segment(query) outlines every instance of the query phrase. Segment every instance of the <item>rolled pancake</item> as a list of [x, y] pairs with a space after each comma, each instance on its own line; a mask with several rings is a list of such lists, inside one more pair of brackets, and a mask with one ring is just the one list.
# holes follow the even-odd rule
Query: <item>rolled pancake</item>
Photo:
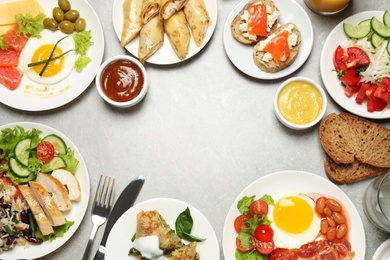
[[198, 46], [202, 46], [204, 41], [205, 36], [208, 28], [211, 23], [210, 18], [203, 0], [188, 0], [187, 4], [184, 7], [184, 13], [187, 21], [192, 32], [193, 37], [197, 45]]
[[142, 25], [146, 25], [153, 17], [159, 14], [160, 8], [160, 0], [144, 0], [143, 3], [143, 5], [141, 13], [141, 19]]
[[178, 57], [182, 60], [187, 56], [189, 47], [190, 37], [190, 32], [187, 25], [184, 13], [182, 10], [173, 15], [168, 19], [164, 20], [164, 29]]
[[141, 20], [141, 16], [142, 6], [143, 0], [125, 0], [123, 4], [124, 21], [123, 26], [121, 38], [121, 47], [123, 47], [127, 45], [135, 36], [137, 36], [142, 26]]
[[161, 4], [160, 13], [159, 12], [160, 19], [167, 19], [171, 17], [171, 16], [179, 11], [185, 6], [188, 1], [189, 0], [161, 0]]
[[141, 63], [143, 63], [159, 49], [163, 45], [164, 39], [164, 33], [163, 22], [158, 16], [154, 16], [147, 24], [143, 26], [140, 32], [139, 39], [139, 43], [138, 56]]

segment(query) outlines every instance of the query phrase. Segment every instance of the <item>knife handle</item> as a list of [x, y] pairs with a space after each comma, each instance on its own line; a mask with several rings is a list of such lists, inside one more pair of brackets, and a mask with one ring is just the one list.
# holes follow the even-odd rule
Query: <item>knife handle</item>
[[93, 259], [94, 260], [104, 260], [105, 251], [105, 247], [100, 245]]

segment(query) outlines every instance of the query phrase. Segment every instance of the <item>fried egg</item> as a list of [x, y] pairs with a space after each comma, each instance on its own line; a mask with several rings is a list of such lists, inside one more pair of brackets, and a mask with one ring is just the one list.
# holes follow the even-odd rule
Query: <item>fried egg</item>
[[46, 84], [52, 84], [60, 82], [71, 74], [75, 63], [76, 57], [75, 51], [71, 51], [60, 58], [50, 62], [41, 76], [39, 75], [44, 65], [44, 64], [32, 67], [28, 67], [28, 64], [41, 61], [48, 59], [57, 41], [66, 36], [68, 36], [59, 42], [52, 57], [55, 57], [75, 48], [73, 37], [63, 33], [60, 31], [55, 31], [43, 30], [41, 33], [41, 38], [32, 37], [28, 40], [26, 45], [22, 52], [22, 66], [23, 70], [29, 79], [37, 83]]
[[320, 232], [320, 219], [316, 214], [314, 201], [302, 194], [295, 193], [283, 194], [277, 196], [273, 196], [275, 202], [275, 206], [270, 206], [268, 216], [272, 221], [271, 227], [274, 229], [274, 239], [275, 247], [280, 248], [285, 248], [289, 249], [298, 248], [307, 243], [314, 241]]

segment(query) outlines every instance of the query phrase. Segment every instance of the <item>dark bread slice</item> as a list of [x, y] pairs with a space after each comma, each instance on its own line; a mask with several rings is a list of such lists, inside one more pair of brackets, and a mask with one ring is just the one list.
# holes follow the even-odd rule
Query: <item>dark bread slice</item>
[[[250, 6], [255, 4], [258, 3], [262, 3], [270, 7], [273, 13], [275, 10], [279, 11], [278, 7], [275, 4], [272, 0], [250, 0], [244, 7], [235, 17], [231, 23], [230, 28], [231, 26], [231, 31], [234, 38], [238, 41], [244, 44], [249, 44], [247, 45], [253, 44], [266, 37], [257, 36], [255, 40], [245, 37], [240, 29], [240, 25], [246, 22], [241, 19], [241, 15], [243, 15], [245, 10], [247, 10]], [[274, 23], [271, 29], [271, 31], [277, 27], [278, 23], [278, 18]]]
[[322, 146], [328, 155], [337, 163], [345, 164], [349, 163], [353, 163], [356, 159], [363, 163], [382, 168], [390, 168], [390, 129], [384, 127], [368, 120], [343, 112], [342, 111], [339, 115], [331, 114], [324, 118], [320, 126], [320, 138]]
[[271, 33], [279, 34], [283, 29], [288, 27], [291, 23], [294, 26], [292, 32], [292, 33], [297, 35], [297, 41], [296, 45], [294, 45], [290, 51], [290, 56], [284, 61], [278, 61], [273, 59], [268, 61], [264, 61], [263, 58], [266, 53], [267, 52], [259, 50], [260, 40], [254, 47], [253, 54], [253, 58], [254, 62], [262, 71], [267, 72], [275, 73], [289, 66], [293, 63], [297, 56], [299, 51], [301, 40], [301, 34], [299, 30], [295, 24], [290, 22], [280, 26], [276, 29], [271, 32]]
[[357, 160], [352, 163], [348, 164], [339, 164], [334, 161], [330, 156], [326, 155], [324, 164], [327, 177], [333, 182], [337, 184], [348, 184], [360, 181], [365, 179], [374, 177], [388, 172], [390, 168], [382, 168], [363, 163]]

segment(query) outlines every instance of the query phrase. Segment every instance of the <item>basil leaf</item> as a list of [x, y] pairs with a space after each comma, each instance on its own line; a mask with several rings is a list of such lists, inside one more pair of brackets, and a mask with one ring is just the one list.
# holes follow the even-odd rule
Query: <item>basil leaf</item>
[[176, 232], [179, 237], [186, 240], [190, 242], [200, 242], [206, 240], [204, 239], [195, 237], [195, 236], [190, 235], [193, 225], [193, 220], [189, 209], [188, 207], [181, 213], [180, 213], [176, 220], [175, 225]]

